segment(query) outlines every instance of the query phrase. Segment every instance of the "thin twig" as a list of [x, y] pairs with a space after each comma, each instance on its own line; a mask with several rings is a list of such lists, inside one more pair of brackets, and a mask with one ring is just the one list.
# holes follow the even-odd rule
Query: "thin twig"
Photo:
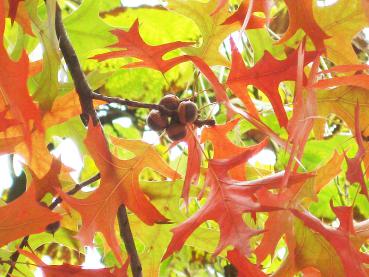
[[170, 116], [175, 114], [175, 111], [167, 109], [167, 108], [163, 106], [158, 104], [146, 103], [125, 99], [118, 97], [112, 97], [106, 96], [96, 93], [92, 93], [92, 98], [94, 99], [103, 101], [109, 103], [114, 103], [122, 105], [131, 107], [142, 108], [153, 109], [158, 110], [163, 114]]
[[206, 125], [209, 126], [214, 126], [216, 123], [214, 119], [206, 119], [202, 120], [198, 119], [193, 123], [198, 127], [201, 127]]
[[[72, 189], [67, 192], [68, 195], [73, 195], [83, 188], [84, 187], [100, 179], [100, 173], [97, 174], [91, 178], [79, 184], [76, 184]], [[12, 273], [15, 269], [15, 265], [18, 259], [20, 254], [18, 250], [12, 254], [9, 260], [10, 260], [10, 267], [8, 271], [6, 277], [11, 277]], [[62, 202], [62, 198], [58, 197], [50, 204], [48, 208], [52, 211], [58, 204]], [[28, 243], [29, 235], [25, 236], [21, 242], [18, 247], [20, 249], [24, 248]]]
[[129, 253], [131, 269], [132, 273], [134, 277], [142, 277], [142, 268], [137, 251], [135, 246], [133, 237], [129, 224], [129, 222], [126, 209], [124, 205], [121, 205], [118, 210], [118, 220], [120, 232], [120, 235], [124, 242], [127, 253]]
[[[20, 254], [18, 250], [17, 251], [13, 253], [10, 257], [9, 262], [10, 260], [10, 267], [7, 273], [6, 277], [11, 277], [14, 270], [15, 269], [15, 265], [18, 259]], [[24, 248], [28, 243], [29, 236], [25, 236], [21, 242], [18, 247], [20, 249]]]
[[[87, 186], [100, 179], [101, 177], [100, 173], [97, 174], [91, 178], [79, 184], [76, 184], [72, 189], [67, 192], [68, 195], [74, 195], [84, 187]], [[50, 204], [49, 209], [52, 210], [59, 204], [62, 202], [62, 198], [60, 197], [58, 197]]]

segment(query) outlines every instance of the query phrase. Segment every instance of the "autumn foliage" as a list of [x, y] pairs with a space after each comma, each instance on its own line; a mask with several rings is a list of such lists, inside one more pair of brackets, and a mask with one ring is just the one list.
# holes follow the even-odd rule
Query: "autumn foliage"
[[[163, 5], [126, 7], [124, 1], [76, 1], [0, 0], [0, 154], [10, 162], [8, 167], [0, 166], [0, 179], [11, 176], [11, 185], [0, 185], [0, 276], [34, 276], [36, 268], [46, 276], [183, 276], [209, 276], [215, 272], [227, 276], [369, 276], [369, 197], [367, 185], [369, 174], [369, 51], [369, 3], [365, 0], [208, 0], [168, 0]], [[99, 253], [101, 265], [99, 269], [90, 269], [85, 263], [92, 248]], [[162, 100], [169, 98], [178, 101], [173, 109]]]

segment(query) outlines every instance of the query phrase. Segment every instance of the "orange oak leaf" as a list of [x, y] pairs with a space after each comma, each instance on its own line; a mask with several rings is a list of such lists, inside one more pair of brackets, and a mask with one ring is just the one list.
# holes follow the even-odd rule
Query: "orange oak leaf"
[[7, 118], [8, 109], [6, 109], [0, 112], [0, 132], [2, 132], [9, 128], [9, 127], [14, 126], [19, 124], [19, 122], [15, 119], [11, 118]]
[[[208, 140], [212, 142], [214, 150], [214, 159], [224, 159], [232, 157], [244, 151], [247, 147], [238, 146], [229, 140], [227, 136], [228, 133], [233, 130], [238, 123], [239, 119], [234, 120], [230, 121], [223, 125], [217, 125], [209, 127], [204, 128], [201, 135], [201, 141], [202, 143]], [[230, 175], [233, 179], [240, 180], [245, 180], [245, 176], [246, 170], [245, 164], [242, 164], [230, 170]]]
[[[255, 116], [255, 108], [252, 108], [253, 104], [247, 92], [247, 85], [252, 85], [264, 92], [272, 104], [274, 111], [281, 126], [286, 127], [288, 120], [286, 113], [283, 106], [282, 100], [279, 94], [278, 89], [280, 82], [289, 80], [290, 81], [297, 81], [298, 49], [289, 54], [285, 60], [276, 60], [270, 53], [266, 51], [261, 59], [251, 68], [246, 67], [243, 61], [240, 61], [241, 55], [234, 53], [237, 49], [233, 41], [233, 46], [232, 47], [233, 57], [232, 64], [230, 73], [228, 77], [227, 84], [235, 93], [237, 95], [244, 95], [242, 99], [248, 109], [250, 109], [250, 113]], [[315, 52], [305, 52], [304, 66], [313, 61], [318, 54]]]
[[166, 60], [162, 59], [164, 55], [171, 51], [182, 47], [191, 45], [191, 42], [180, 42], [180, 41], [154, 46], [152, 46], [145, 43], [141, 37], [139, 31], [139, 23], [137, 19], [128, 31], [117, 29], [111, 32], [118, 37], [118, 42], [110, 47], [115, 48], [121, 48], [124, 50], [111, 51], [107, 53], [94, 56], [93, 59], [97, 59], [98, 61], [102, 61], [108, 59], [122, 57], [134, 57], [141, 60], [140, 62], [136, 62], [123, 66], [124, 68], [141, 67], [146, 67], [154, 69], [164, 73], [176, 65], [188, 60], [184, 55]]
[[6, 138], [1, 138], [0, 141], [0, 154], [7, 154], [15, 152], [15, 149], [17, 145], [23, 142], [23, 136], [14, 136], [16, 137]]
[[289, 25], [287, 30], [279, 42], [279, 43], [283, 43], [289, 39], [300, 29], [304, 30], [305, 33], [310, 37], [313, 42], [315, 46], [317, 51], [324, 51], [325, 49], [324, 40], [330, 38], [320, 27], [317, 23], [314, 18], [313, 11], [313, 5], [312, 0], [304, 0], [300, 1], [290, 0], [285, 0], [286, 5], [288, 9], [289, 15]]
[[20, 197], [5, 206], [0, 207], [0, 246], [6, 245], [7, 243], [25, 236], [31, 234], [39, 233], [45, 231], [46, 226], [61, 219], [60, 215], [52, 212], [47, 208], [40, 205], [36, 200], [35, 188], [31, 185]]
[[166, 222], [167, 220], [151, 203], [148, 198], [141, 189], [139, 183], [139, 176], [141, 171], [145, 168], [151, 168], [159, 173], [172, 179], [176, 179], [180, 176], [167, 165], [153, 146], [142, 141], [136, 140], [125, 140], [112, 137], [112, 143], [116, 146], [127, 150], [133, 153], [136, 157], [126, 160], [122, 160], [110, 153], [108, 145], [103, 134], [102, 127], [98, 125], [94, 127], [90, 121], [85, 143], [100, 172], [101, 176], [100, 186], [85, 199], [79, 199], [73, 198], [63, 193], [62, 196], [66, 203], [80, 213], [83, 224], [78, 236], [85, 245], [92, 245], [95, 232], [101, 232], [104, 236], [108, 244], [120, 261], [120, 247], [115, 234], [114, 224], [118, 209], [123, 204], [134, 213], [145, 223], [149, 225], [160, 222]]
[[30, 124], [33, 122], [39, 130], [42, 130], [40, 112], [29, 94], [27, 86], [28, 72], [29, 63], [27, 54], [24, 50], [20, 59], [16, 62], [10, 59], [4, 45], [3, 36], [5, 25], [4, 5], [4, 1], [0, 1], [0, 88], [1, 96], [0, 100], [4, 105], [8, 107], [14, 119], [18, 121], [22, 125], [23, 135], [28, 146], [32, 145], [30, 139], [31, 133], [31, 128]]
[[256, 265], [252, 263], [244, 256], [237, 250], [227, 251], [227, 258], [232, 264], [232, 265], [236, 267], [238, 272], [238, 277], [264, 277], [268, 276], [268, 275], [261, 271]]
[[33, 176], [33, 178], [32, 182], [36, 192], [36, 198], [37, 200], [41, 200], [44, 196], [46, 193], [50, 193], [54, 195], [61, 189], [61, 185], [59, 179], [59, 174], [61, 174], [63, 168], [66, 173], [67, 169], [63, 165], [61, 161], [54, 157], [53, 157], [51, 165], [48, 172], [40, 179], [37, 176], [31, 169], [31, 172]]
[[[47, 148], [47, 143], [45, 139], [45, 134], [37, 129], [32, 131], [30, 135], [31, 151], [25, 142], [20, 129], [7, 128], [5, 132], [0, 133], [0, 151], [3, 153], [9, 153], [14, 152], [22, 156], [25, 160], [26, 165], [30, 168], [38, 179], [42, 179], [49, 170], [52, 163], [53, 158], [48, 149]], [[81, 107], [79, 102], [78, 95], [75, 91], [72, 91], [56, 98], [51, 109], [42, 116], [42, 126], [45, 130], [51, 127], [65, 122], [81, 113]], [[95, 107], [103, 103], [101, 101], [95, 101], [93, 103]]]
[[[229, 170], [238, 165], [246, 161], [259, 152], [268, 144], [268, 140], [264, 140], [259, 144], [249, 147], [240, 154], [229, 159], [215, 160], [210, 160], [207, 174], [205, 180], [206, 185], [210, 186], [210, 192], [205, 204], [193, 215], [178, 226], [172, 229], [173, 237], [163, 258], [164, 259], [168, 257], [173, 253], [180, 250], [187, 239], [201, 224], [208, 220], [213, 220], [218, 223], [220, 230], [220, 239], [214, 255], [219, 254], [223, 249], [229, 245], [240, 251], [244, 255], [249, 254], [249, 248], [248, 244], [249, 238], [263, 231], [252, 229], [245, 224], [242, 217], [244, 212], [270, 211], [269, 207], [265, 209], [254, 201], [254, 193], [261, 188], [275, 188], [279, 186], [284, 174], [277, 174], [251, 181], [241, 181], [233, 180], [228, 174]], [[311, 176], [303, 174], [298, 174], [290, 178], [289, 182], [295, 182], [303, 180]]]

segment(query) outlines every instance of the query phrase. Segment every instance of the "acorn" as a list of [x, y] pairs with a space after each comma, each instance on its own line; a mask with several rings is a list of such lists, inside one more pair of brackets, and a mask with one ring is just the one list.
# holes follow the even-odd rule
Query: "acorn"
[[171, 94], [167, 94], [169, 95], [166, 95], [160, 100], [159, 105], [162, 105], [169, 110], [176, 111], [180, 103], [180, 99], [175, 95]]
[[162, 115], [158, 110], [151, 110], [147, 118], [147, 123], [150, 128], [155, 131], [162, 131], [169, 125], [168, 118], [166, 115]]
[[183, 124], [190, 123], [194, 122], [197, 118], [198, 114], [197, 115], [198, 110], [196, 104], [191, 101], [184, 101], [180, 103], [178, 109], [179, 121]]
[[168, 127], [167, 127], [166, 131], [169, 138], [174, 141], [183, 139], [186, 135], [187, 133], [186, 126], [180, 123], [173, 123]]

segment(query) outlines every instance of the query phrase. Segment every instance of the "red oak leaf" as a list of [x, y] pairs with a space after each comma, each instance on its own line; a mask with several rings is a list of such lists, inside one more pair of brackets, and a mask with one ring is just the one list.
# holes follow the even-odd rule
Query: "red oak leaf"
[[[245, 18], [246, 18], [249, 7], [249, 0], [244, 0], [241, 4], [237, 11], [234, 13], [223, 22], [223, 25], [229, 25], [238, 22], [241, 27], [244, 23]], [[251, 14], [251, 15], [247, 24], [247, 29], [255, 29], [262, 28], [264, 25], [266, 20], [263, 18]], [[253, 8], [253, 12], [259, 11], [263, 12], [264, 10], [263, 1], [258, 1], [255, 3], [254, 1]], [[259, 2], [259, 6], [255, 5]]]
[[227, 251], [227, 259], [231, 262], [233, 266], [235, 266], [238, 272], [238, 277], [266, 277], [267, 275], [259, 269], [256, 265], [252, 263], [244, 256], [237, 250]]
[[[201, 135], [201, 141], [202, 143], [209, 139], [212, 142], [214, 150], [214, 159], [224, 159], [232, 157], [244, 151], [248, 147], [242, 147], [238, 146], [231, 142], [227, 136], [228, 133], [233, 130], [238, 123], [239, 119], [234, 120], [230, 121], [223, 125], [218, 125], [204, 128]], [[237, 180], [244, 180], [246, 172], [245, 164], [242, 164], [230, 170], [230, 176]]]
[[[251, 68], [247, 68], [241, 59], [241, 55], [237, 55], [234, 51], [238, 51], [234, 43], [231, 40], [233, 57], [231, 69], [227, 82], [227, 85], [237, 94], [244, 94], [243, 100], [247, 108], [250, 109], [253, 115], [255, 112], [255, 108], [251, 108], [253, 104], [247, 92], [247, 85], [252, 85], [264, 92], [272, 104], [278, 120], [281, 126], [286, 127], [288, 121], [278, 89], [280, 82], [285, 81], [297, 81], [298, 51], [296, 50], [289, 54], [285, 60], [276, 60], [269, 52], [265, 52], [264, 55], [256, 65]], [[304, 66], [313, 61], [316, 56], [316, 52], [305, 52]]]
[[336, 66], [324, 71], [319, 72], [319, 74], [332, 74], [343, 73], [356, 72], [352, 75], [347, 75], [341, 76], [325, 79], [320, 80], [314, 84], [314, 88], [318, 88], [323, 89], [331, 87], [342, 86], [342, 85], [351, 86], [361, 87], [365, 89], [369, 88], [368, 81], [369, 83], [369, 75], [361, 72], [369, 69], [369, 65], [339, 65], [341, 66]]
[[139, 62], [135, 62], [125, 65], [124, 68], [148, 67], [161, 72], [164, 73], [176, 65], [185, 62], [190, 61], [194, 63], [213, 86], [216, 93], [217, 99], [219, 102], [223, 102], [227, 101], [227, 98], [225, 90], [218, 80], [217, 77], [207, 64], [200, 58], [196, 56], [189, 56], [187, 55], [179, 56], [166, 60], [162, 59], [164, 55], [173, 50], [183, 47], [191, 45], [191, 42], [180, 42], [180, 41], [154, 46], [148, 45], [141, 37], [139, 31], [139, 24], [137, 19], [128, 31], [124, 31], [119, 29], [112, 31], [118, 38], [118, 42], [110, 47], [119, 48], [123, 48], [123, 50], [111, 51], [107, 53], [94, 56], [93, 59], [97, 59], [99, 62], [107, 59], [123, 57], [132, 57], [142, 60]]
[[244, 187], [227, 183], [231, 180], [227, 175], [228, 170], [253, 156], [262, 150], [266, 146], [267, 142], [266, 140], [259, 144], [251, 147], [239, 155], [231, 159], [225, 160], [213, 160], [209, 161], [209, 168], [206, 177], [206, 184], [209, 185], [211, 190], [206, 202], [195, 214], [172, 230], [173, 236], [166, 252], [163, 257], [163, 260], [170, 256], [173, 252], [180, 250], [187, 239], [202, 223], [208, 220], [214, 220], [219, 224], [220, 230], [220, 240], [214, 254], [215, 255], [219, 254], [226, 246], [231, 245], [245, 254], [249, 253], [248, 242], [249, 238], [260, 233], [262, 231], [250, 229], [243, 221], [242, 214], [248, 211], [254, 211], [259, 208], [258, 204], [252, 200], [250, 192], [250, 187]]
[[[281, 209], [294, 206], [295, 207], [299, 205], [305, 198], [315, 199], [317, 193], [341, 172], [341, 168], [343, 161], [343, 155], [335, 153], [329, 161], [323, 166], [317, 169], [315, 175], [310, 178], [304, 183], [293, 183], [293, 187], [288, 187], [277, 195], [272, 194], [264, 190], [260, 190], [256, 194], [260, 204], [266, 206], [280, 207]], [[295, 235], [293, 230], [294, 218], [287, 210], [271, 211], [265, 224], [265, 229], [262, 240], [254, 252], [259, 262], [263, 261], [267, 256], [273, 254], [279, 241], [285, 236], [290, 253], [294, 252], [295, 240]]]
[[317, 101], [315, 92], [312, 88], [312, 86], [315, 81], [317, 71], [319, 67], [319, 61], [318, 56], [316, 56], [311, 70], [307, 84], [305, 88], [303, 83], [305, 76], [303, 70], [307, 59], [306, 56], [307, 52], [304, 52], [304, 43], [302, 43], [297, 51], [298, 58], [296, 74], [297, 78], [296, 82], [295, 95], [293, 103], [293, 114], [288, 124], [287, 128], [289, 136], [288, 137], [288, 141], [292, 143], [292, 148], [289, 160], [285, 170], [286, 170], [286, 176], [284, 184], [287, 182], [290, 172], [296, 172], [299, 164], [296, 162], [302, 158], [304, 148], [310, 133], [313, 128], [315, 119], [317, 112]]
[[61, 218], [59, 214], [51, 212], [48, 208], [41, 206], [39, 202], [36, 201], [35, 188], [31, 185], [20, 197], [5, 206], [0, 207], [0, 246], [3, 246], [10, 242], [30, 234], [40, 233], [45, 231], [46, 226], [60, 220]]
[[239, 70], [245, 70], [245, 65], [241, 54], [238, 50], [232, 38], [231, 37], [232, 59], [232, 64], [231, 71], [228, 78], [227, 83], [228, 86], [237, 97], [242, 101], [248, 112], [251, 115], [257, 119], [259, 119], [259, 114], [247, 91], [247, 86], [243, 83], [245, 82], [235, 81], [235, 79], [240, 79], [243, 75]]
[[[249, 254], [249, 249], [248, 242], [249, 238], [262, 232], [261, 230], [254, 230], [248, 227], [244, 222], [242, 216], [244, 212], [270, 211], [269, 206], [264, 210], [258, 203], [254, 201], [254, 193], [258, 190], [264, 187], [269, 188], [275, 188], [279, 186], [284, 174], [277, 174], [251, 181], [239, 181], [231, 179], [228, 174], [229, 170], [243, 163], [262, 150], [268, 143], [267, 139], [257, 145], [249, 147], [240, 154], [230, 159], [216, 160], [209, 161], [209, 166], [205, 181], [206, 185], [210, 186], [210, 192], [205, 204], [192, 216], [178, 226], [172, 229], [173, 237], [163, 258], [169, 257], [172, 253], [180, 250], [187, 239], [201, 224], [208, 220], [213, 220], [218, 223], [220, 230], [220, 239], [214, 255], [219, 254], [223, 249], [229, 245], [240, 251], [244, 255]], [[303, 173], [290, 178], [290, 182], [300, 181], [307, 178]]]
[[135, 157], [128, 160], [122, 160], [110, 153], [108, 145], [103, 134], [102, 127], [98, 125], [94, 127], [90, 121], [85, 143], [100, 172], [101, 176], [100, 186], [85, 199], [76, 199], [62, 193], [62, 196], [66, 203], [81, 214], [83, 224], [78, 236], [85, 245], [91, 245], [96, 232], [101, 232], [116, 256], [120, 261], [120, 247], [115, 234], [114, 224], [118, 209], [123, 204], [134, 213], [145, 223], [149, 225], [159, 222], [166, 222], [167, 220], [151, 203], [139, 186], [139, 176], [141, 171], [145, 168], [151, 168], [155, 170], [159, 173], [172, 179], [178, 178], [180, 176], [167, 165], [161, 157], [151, 145], [139, 140], [125, 140], [111, 137], [113, 144], [134, 153]]
[[154, 46], [146, 44], [141, 37], [139, 31], [139, 23], [137, 19], [128, 31], [117, 29], [111, 32], [118, 37], [118, 42], [110, 47], [117, 48], [121, 48], [124, 50], [111, 51], [107, 53], [94, 56], [93, 58], [102, 61], [108, 59], [122, 57], [134, 57], [141, 60], [140, 62], [135, 62], [124, 66], [124, 68], [142, 67], [146, 67], [154, 69], [164, 73], [176, 65], [188, 60], [184, 55], [166, 60], [162, 59], [164, 55], [173, 50], [183, 47], [191, 45], [191, 42], [180, 42], [180, 41]]
[[351, 184], [355, 183], [359, 183], [361, 188], [361, 193], [365, 195], [369, 199], [368, 191], [365, 183], [363, 170], [362, 169], [361, 164], [366, 152], [361, 132], [359, 120], [360, 111], [360, 107], [358, 102], [355, 111], [355, 138], [358, 145], [358, 150], [354, 158], [347, 157], [346, 152], [344, 153], [347, 164], [346, 178]]
[[[14, 20], [21, 25], [26, 33], [32, 36], [33, 36], [32, 28], [31, 27], [31, 23], [27, 10], [25, 6], [24, 0], [10, 0], [4, 2], [5, 8], [5, 12], [7, 12], [9, 17], [11, 17], [12, 23], [14, 23]], [[14, 17], [10, 14], [14, 14]], [[10, 2], [10, 7], [9, 5]]]
[[285, 0], [288, 9], [289, 15], [289, 24], [288, 28], [286, 32], [279, 42], [279, 43], [283, 43], [289, 39], [300, 29], [304, 30], [305, 33], [310, 37], [313, 42], [315, 46], [317, 51], [324, 51], [325, 49], [324, 40], [330, 38], [320, 27], [315, 20], [313, 14], [313, 7], [312, 0], [305, 0], [301, 1], [291, 0]]
[[11, 19], [12, 23], [13, 23], [16, 17], [19, 3], [25, 0], [8, 0], [9, 6], [9, 15], [8, 15]]
[[183, 142], [187, 144], [188, 150], [188, 154], [186, 172], [182, 192], [182, 196], [184, 199], [186, 206], [188, 206], [189, 200], [189, 195], [191, 183], [197, 184], [199, 177], [200, 173], [201, 159], [202, 152], [201, 147], [198, 136], [196, 132], [196, 128], [191, 127], [187, 125], [187, 133], [186, 137], [182, 140], [173, 144], [173, 146], [179, 143], [179, 142]]
[[120, 269], [116, 268], [112, 269], [113, 268], [89, 269], [85, 269], [80, 266], [72, 265], [68, 264], [58, 265], [48, 265], [43, 262], [35, 253], [23, 250], [24, 249], [18, 249], [19, 252], [33, 261], [42, 271], [45, 277], [63, 277], [67, 276], [74, 277], [72, 276], [79, 277], [89, 277], [93, 276], [106, 277], [126, 277], [128, 276], [127, 272], [129, 264], [129, 258]]
[[319, 233], [332, 245], [340, 259], [344, 268], [347, 277], [367, 276], [363, 263], [369, 264], [369, 256], [359, 251], [350, 238], [354, 235], [353, 220], [352, 216], [353, 212], [353, 207], [333, 207], [332, 202], [331, 203], [331, 207], [336, 215], [340, 222], [340, 225], [338, 229], [329, 228], [324, 226], [319, 219], [310, 214], [308, 211], [301, 211], [294, 209], [290, 210], [294, 215], [303, 221], [306, 226]]

